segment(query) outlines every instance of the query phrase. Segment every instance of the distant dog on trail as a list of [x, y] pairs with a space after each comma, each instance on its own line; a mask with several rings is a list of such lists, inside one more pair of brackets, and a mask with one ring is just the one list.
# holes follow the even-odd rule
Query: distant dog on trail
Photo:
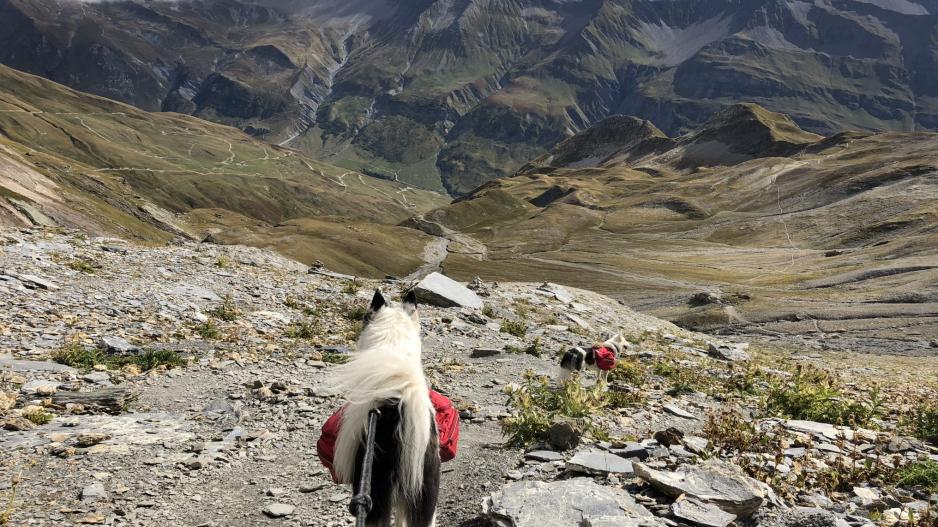
[[366, 318], [355, 358], [337, 369], [337, 384], [349, 402], [343, 409], [335, 447], [334, 468], [338, 481], [353, 484], [356, 495], [359, 491], [366, 430], [369, 412], [376, 407], [380, 410], [375, 436], [375, 451], [371, 487], [372, 508], [367, 518], [368, 526], [390, 526], [392, 512], [398, 525], [410, 527], [434, 527], [440, 479], [440, 443], [434, 407], [422, 367], [420, 329], [414, 292], [407, 293], [401, 307], [388, 306], [380, 291], [376, 291]]
[[596, 344], [588, 349], [577, 347], [572, 348], [565, 352], [560, 363], [560, 373], [559, 378], [562, 383], [569, 380], [573, 372], [580, 372], [587, 368], [595, 370], [601, 381], [606, 382], [608, 374], [615, 366], [617, 357], [632, 345], [619, 333], [600, 344]]

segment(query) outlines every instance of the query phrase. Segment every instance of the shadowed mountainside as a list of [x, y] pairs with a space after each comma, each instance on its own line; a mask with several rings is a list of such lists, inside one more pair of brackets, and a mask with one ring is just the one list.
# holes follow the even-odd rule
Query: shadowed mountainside
[[80, 89], [153, 110], [177, 111], [236, 126], [275, 144], [287, 144], [333, 164], [462, 196], [486, 181], [511, 174], [564, 139], [614, 114], [636, 115], [673, 137], [696, 128], [714, 113], [736, 102], [751, 101], [790, 115], [803, 128], [826, 135], [843, 130], [933, 130], [938, 128], [938, 32], [938, 4], [934, 0], [805, 2], [800, 0], [591, 0], [433, 1], [369, 0], [339, 1], [246, 0], [77, 2], [62, 0], [0, 0], [0, 62]]

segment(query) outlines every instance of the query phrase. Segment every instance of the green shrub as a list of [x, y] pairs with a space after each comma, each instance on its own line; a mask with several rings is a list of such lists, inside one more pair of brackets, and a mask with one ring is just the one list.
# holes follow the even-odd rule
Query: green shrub
[[236, 320], [240, 315], [240, 311], [235, 302], [230, 295], [225, 295], [222, 300], [221, 304], [209, 311], [209, 314], [214, 317], [224, 321], [229, 322]]
[[106, 364], [108, 358], [106, 353], [102, 350], [98, 348], [87, 348], [80, 343], [77, 339], [69, 339], [63, 346], [52, 353], [51, 359], [55, 362], [76, 368], [83, 371], [91, 370], [96, 364]]
[[202, 338], [214, 340], [221, 337], [221, 333], [217, 325], [212, 318], [197, 326], [196, 331]]
[[35, 408], [24, 412], [22, 417], [37, 425], [43, 425], [51, 422], [54, 416], [51, 413], [47, 412], [40, 408]]
[[523, 320], [519, 320], [515, 321], [504, 319], [501, 324], [500, 331], [514, 336], [520, 338], [524, 338], [527, 330], [527, 323]]
[[644, 385], [647, 379], [647, 373], [646, 369], [640, 362], [624, 358], [618, 360], [614, 369], [609, 374], [608, 378], [610, 382], [616, 382], [638, 387]]
[[917, 438], [938, 446], [938, 404], [930, 402], [922, 401], [906, 415], [901, 420], [901, 426], [912, 435]]
[[938, 462], [929, 460], [925, 461], [919, 461], [908, 464], [898, 469], [896, 484], [899, 486], [911, 487], [910, 486], [925, 488], [930, 492], [938, 492]]
[[287, 329], [286, 335], [291, 338], [308, 339], [316, 337], [320, 331], [318, 324], [309, 320], [304, 320], [299, 323]]
[[351, 359], [350, 355], [345, 353], [327, 352], [323, 353], [322, 360], [324, 362], [334, 364], [343, 364], [347, 362]]
[[510, 444], [523, 445], [546, 439], [547, 432], [552, 421], [557, 418], [564, 418], [577, 420], [581, 426], [597, 435], [602, 431], [592, 426], [588, 418], [609, 404], [605, 391], [599, 386], [585, 387], [576, 380], [564, 383], [558, 388], [551, 387], [548, 378], [529, 371], [525, 373], [523, 386], [510, 393], [509, 405], [513, 410], [511, 415], [501, 421], [502, 432]]
[[85, 348], [76, 340], [72, 340], [54, 352], [51, 357], [53, 361], [76, 368], [83, 371], [89, 371], [97, 365], [102, 365], [109, 369], [118, 369], [126, 365], [132, 364], [138, 366], [141, 370], [146, 371], [162, 366], [166, 366], [170, 368], [180, 366], [185, 362], [176, 352], [169, 350], [147, 350], [141, 353], [133, 355], [111, 355], [98, 348]]
[[347, 294], [352, 295], [357, 294], [360, 289], [360, 283], [356, 280], [347, 280], [343, 286], [342, 291]]
[[870, 393], [868, 402], [857, 400], [843, 393], [837, 379], [828, 373], [821, 370], [799, 366], [795, 374], [790, 381], [777, 381], [771, 385], [763, 404], [767, 414], [795, 419], [823, 422], [836, 425], [867, 426], [871, 419], [881, 414], [881, 401], [878, 388], [874, 387]]
[[489, 304], [484, 304], [481, 310], [481, 314], [490, 319], [494, 319], [496, 315], [493, 307]]
[[507, 353], [522, 354], [526, 354], [541, 358], [543, 351], [540, 346], [540, 338], [537, 336], [531, 344], [523, 348], [519, 348], [511, 345], [506, 345], [504, 349]]
[[85, 259], [77, 258], [68, 261], [66, 265], [71, 269], [85, 274], [95, 274], [95, 267], [93, 263]]

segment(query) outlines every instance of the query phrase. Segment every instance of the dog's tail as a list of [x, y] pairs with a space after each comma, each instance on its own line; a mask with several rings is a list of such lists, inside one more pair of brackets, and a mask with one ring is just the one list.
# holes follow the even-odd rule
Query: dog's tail
[[395, 423], [397, 429], [387, 440], [395, 441], [396, 445], [376, 445], [376, 452], [383, 450], [395, 457], [399, 491], [404, 497], [413, 499], [421, 492], [424, 476], [425, 455], [434, 432], [433, 407], [428, 394], [428, 388], [419, 359], [412, 355], [381, 349], [376, 349], [358, 353], [353, 360], [336, 369], [336, 385], [346, 396], [349, 403], [343, 411], [341, 425], [337, 440], [334, 467], [339, 480], [344, 483], [353, 483], [357, 476], [359, 451], [364, 443], [369, 412], [375, 408], [398, 413], [392, 416], [382, 416], [382, 423]]

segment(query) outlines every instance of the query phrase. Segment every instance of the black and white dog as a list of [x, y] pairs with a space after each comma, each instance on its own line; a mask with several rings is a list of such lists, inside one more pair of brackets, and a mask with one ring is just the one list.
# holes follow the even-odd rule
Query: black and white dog
[[621, 333], [608, 339], [601, 344], [597, 344], [588, 349], [577, 347], [572, 348], [565, 352], [561, 359], [559, 380], [566, 383], [571, 377], [573, 372], [580, 372], [587, 368], [596, 371], [600, 380], [604, 382], [608, 379], [608, 373], [615, 365], [615, 359], [632, 346]]
[[357, 345], [358, 351], [353, 360], [336, 369], [337, 386], [345, 394], [348, 401], [342, 416], [342, 424], [336, 442], [334, 467], [340, 482], [352, 483], [357, 495], [364, 454], [364, 442], [369, 412], [376, 407], [381, 411], [375, 435], [375, 450], [371, 486], [372, 509], [367, 518], [367, 526], [391, 526], [392, 512], [398, 525], [410, 527], [434, 527], [440, 477], [439, 437], [432, 404], [422, 366], [420, 328], [414, 292], [407, 293], [401, 307], [388, 305], [380, 292], [376, 290]]

